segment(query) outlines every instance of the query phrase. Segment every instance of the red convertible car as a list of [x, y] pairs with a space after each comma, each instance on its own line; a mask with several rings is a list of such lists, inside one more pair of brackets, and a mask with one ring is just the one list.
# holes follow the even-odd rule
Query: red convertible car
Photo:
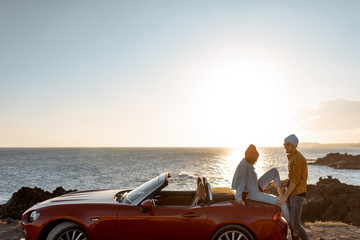
[[279, 240], [286, 239], [287, 231], [287, 224], [282, 215], [280, 208], [273, 205], [247, 200], [245, 206], [238, 204], [231, 189], [227, 188], [212, 188], [205, 178], [198, 178], [197, 183], [198, 187], [196, 191], [167, 191], [163, 189], [169, 184], [170, 173], [164, 173], [133, 189], [82, 191], [70, 193], [37, 204], [26, 211], [22, 218], [22, 225], [23, 239], [33, 240], [37, 239], [58, 240], [139, 240], [148, 239], [165, 240], [220, 240], [224, 239], [229, 240]]

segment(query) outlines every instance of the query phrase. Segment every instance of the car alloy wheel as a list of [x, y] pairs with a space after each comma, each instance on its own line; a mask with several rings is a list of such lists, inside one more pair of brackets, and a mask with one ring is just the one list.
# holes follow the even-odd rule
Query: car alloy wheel
[[222, 234], [218, 239], [219, 240], [228, 239], [231, 240], [247, 240], [246, 236], [242, 233], [237, 231], [229, 230], [231, 231], [228, 231]]
[[46, 239], [47, 240], [87, 240], [87, 238], [86, 234], [79, 225], [73, 222], [64, 222], [60, 224], [53, 228]]
[[72, 230], [68, 231], [62, 234], [58, 239], [59, 240], [85, 240], [87, 239], [83, 232], [82, 232], [78, 230]]
[[247, 229], [238, 225], [227, 225], [221, 228], [216, 231], [211, 239], [212, 240], [254, 240], [252, 236]]

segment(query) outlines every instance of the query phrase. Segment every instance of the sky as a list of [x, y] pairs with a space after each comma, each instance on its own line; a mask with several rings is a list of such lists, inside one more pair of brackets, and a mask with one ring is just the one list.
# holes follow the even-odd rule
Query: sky
[[301, 142], [340, 143], [360, 143], [360, 0], [335, 1], [331, 0], [273, 1], [186, 1], [83, 1], [49, 1], [1, 0], [0, 8], [0, 147], [240, 147], [251, 143], [260, 146], [281, 146], [285, 136], [295, 133]]

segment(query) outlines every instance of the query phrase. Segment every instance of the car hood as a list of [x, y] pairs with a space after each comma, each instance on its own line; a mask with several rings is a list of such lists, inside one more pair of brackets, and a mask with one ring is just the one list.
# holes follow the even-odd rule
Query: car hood
[[76, 204], [80, 204], [103, 203], [112, 203], [116, 202], [115, 197], [116, 193], [123, 191], [127, 191], [125, 190], [118, 189], [116, 190], [100, 190], [82, 191], [78, 191], [65, 194], [55, 198], [49, 199], [40, 203], [38, 203], [34, 206], [31, 208], [35, 208], [51, 206], [55, 205]]

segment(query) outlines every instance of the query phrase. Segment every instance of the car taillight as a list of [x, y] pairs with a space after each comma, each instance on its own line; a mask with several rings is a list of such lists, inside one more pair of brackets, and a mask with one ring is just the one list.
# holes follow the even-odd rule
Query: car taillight
[[279, 221], [280, 220], [282, 216], [282, 212], [281, 211], [277, 211], [277, 213], [276, 211], [273, 217], [273, 221]]

